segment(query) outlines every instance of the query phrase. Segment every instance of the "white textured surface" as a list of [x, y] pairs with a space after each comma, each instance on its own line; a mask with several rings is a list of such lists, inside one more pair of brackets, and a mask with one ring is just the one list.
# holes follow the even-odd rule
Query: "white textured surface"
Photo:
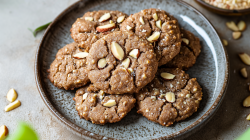
[[[40, 33], [35, 39], [27, 29], [28, 27], [33, 29], [52, 20], [61, 12], [76, 0], [52, 0], [54, 1], [46, 0], [35, 1], [29, 0], [1, 0], [0, 3], [0, 25], [1, 29], [0, 34], [0, 106], [0, 125], [5, 124], [9, 129], [11, 134], [16, 127], [18, 120], [24, 120], [29, 122], [32, 124], [39, 134], [41, 139], [71, 139], [76, 140], [80, 138], [64, 128], [50, 115], [37, 90], [34, 77], [34, 66], [35, 52], [40, 39], [42, 38]], [[249, 109], [242, 108], [241, 104], [244, 98], [249, 94], [247, 90], [247, 84], [249, 81], [240, 77], [239, 70], [242, 66], [246, 67], [238, 58], [237, 53], [243, 51], [250, 54], [248, 39], [250, 36], [250, 28], [249, 28], [243, 33], [243, 37], [239, 41], [234, 41], [231, 36], [231, 32], [224, 25], [226, 21], [240, 19], [240, 18], [235, 18], [231, 19], [227, 17], [218, 16], [205, 10], [200, 7], [192, 0], [184, 0], [189, 1], [203, 13], [215, 26], [221, 36], [229, 41], [228, 49], [231, 63], [231, 80], [229, 86], [229, 88], [222, 106], [212, 120], [197, 133], [190, 137], [189, 139], [234, 139], [250, 126], [250, 122], [245, 120], [246, 115], [250, 113]], [[18, 93], [18, 98], [22, 103], [21, 107], [9, 112], [4, 112], [4, 107], [9, 103], [6, 99], [6, 94], [10, 88], [16, 89]], [[250, 26], [250, 16], [244, 17], [242, 19], [248, 19], [247, 23]]]

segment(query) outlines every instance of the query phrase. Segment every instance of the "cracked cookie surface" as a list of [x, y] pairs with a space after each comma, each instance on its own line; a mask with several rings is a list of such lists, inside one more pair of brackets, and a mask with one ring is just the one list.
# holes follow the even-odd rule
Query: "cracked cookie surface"
[[[137, 35], [144, 38], [149, 40], [154, 46], [155, 53], [157, 54], [157, 59], [159, 62], [159, 66], [163, 65], [170, 61], [171, 60], [179, 53], [181, 45], [181, 38], [180, 31], [177, 19], [170, 15], [166, 12], [162, 10], [158, 9], [156, 9], [150, 8], [152, 9], [147, 9], [143, 10], [138, 13], [129, 16], [121, 25], [121, 31], [128, 31], [128, 30], [133, 32]], [[156, 33], [155, 36], [151, 36], [155, 33]]]
[[79, 48], [77, 43], [72, 43], [67, 45], [62, 48], [57, 52], [55, 60], [51, 63], [48, 76], [49, 79], [56, 87], [65, 89], [66, 90], [72, 90], [79, 87], [83, 86], [89, 82], [90, 81], [88, 77], [88, 71], [86, 65], [86, 58], [74, 58], [74, 55], [77, 54], [84, 52], [85, 50]]
[[[88, 59], [87, 57], [88, 68], [90, 71], [88, 75], [90, 79], [94, 86], [102, 90], [106, 93], [113, 94], [120, 94], [129, 93], [131, 94], [137, 92], [146, 85], [153, 80], [158, 68], [158, 63], [154, 52], [153, 47], [148, 41], [139, 37], [131, 32], [122, 31], [118, 31], [109, 34], [95, 42], [90, 49]], [[105, 58], [105, 66], [100, 68], [98, 63]]]
[[194, 36], [191, 32], [183, 29], [181, 29], [182, 37], [183, 39], [187, 39], [188, 40], [188, 44], [187, 44], [183, 41], [182, 41], [180, 53], [176, 56], [169, 62], [165, 65], [166, 67], [177, 68], [178, 68], [186, 70], [193, 66], [195, 64], [196, 60], [199, 55], [201, 51], [201, 46], [199, 38]]
[[[153, 121], [160, 124], [164, 126], [169, 126], [176, 122], [184, 120], [198, 110], [199, 104], [202, 99], [202, 89], [196, 80], [196, 78], [189, 78], [189, 75], [180, 69], [176, 68], [162, 68], [158, 70], [155, 79], [145, 87], [138, 93], [134, 94], [137, 100], [137, 109], [138, 109], [137, 113], [141, 114], [149, 120]], [[166, 79], [168, 80], [162, 78], [161, 73], [170, 73], [176, 76], [172, 79]]]
[[[77, 19], [73, 25], [72, 24], [71, 32], [71, 36], [74, 40], [75, 42], [79, 44], [79, 47], [84, 48], [88, 51], [90, 49], [92, 44], [98, 40], [100, 38], [111, 32], [120, 30], [119, 25], [123, 22], [126, 17], [127, 19], [127, 14], [123, 13], [119, 11], [100, 10], [98, 11], [88, 12], [83, 15], [83, 17]], [[105, 29], [107, 30], [98, 31], [97, 28], [98, 26], [102, 26], [105, 25], [111, 25]], [[118, 20], [119, 17], [122, 20]], [[123, 21], [121, 18], [123, 18], [124, 17]]]
[[133, 95], [128, 94], [120, 95], [114, 95], [106, 94], [101, 90], [96, 89], [93, 85], [89, 85], [84, 87], [77, 90], [74, 98], [72, 99], [75, 101], [76, 107], [75, 107], [80, 117], [86, 119], [84, 120], [89, 120], [93, 123], [97, 124], [114, 123], [119, 121], [126, 116], [128, 112], [130, 112], [133, 107], [134, 107], [136, 100], [133, 96]]

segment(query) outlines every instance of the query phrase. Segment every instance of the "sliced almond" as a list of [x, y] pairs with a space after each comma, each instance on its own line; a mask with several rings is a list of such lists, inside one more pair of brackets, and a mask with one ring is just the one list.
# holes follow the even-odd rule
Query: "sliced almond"
[[160, 30], [162, 28], [162, 24], [161, 20], [157, 20], [159, 21], [156, 21], [156, 25]]
[[122, 65], [124, 68], [128, 68], [130, 64], [130, 58], [125, 58], [127, 59], [123, 60]]
[[247, 115], [246, 120], [250, 121], [250, 114], [248, 114], [248, 117]]
[[85, 93], [83, 96], [83, 100], [85, 100], [87, 98], [88, 94], [89, 93]]
[[15, 90], [14, 89], [10, 89], [7, 94], [7, 100], [10, 102], [12, 102], [16, 100], [17, 96], [17, 94]]
[[132, 26], [131, 28], [128, 24], [126, 27], [127, 30], [131, 30], [132, 28]]
[[99, 60], [98, 63], [98, 67], [99, 69], [103, 69], [107, 64], [106, 58], [103, 58]]
[[101, 25], [103, 26], [99, 26], [95, 29], [99, 32], [104, 32], [109, 31], [115, 28], [116, 26], [116, 24], [114, 23], [109, 23], [111, 24]]
[[137, 49], [133, 49], [129, 54], [130, 56], [137, 59], [140, 55], [140, 51]]
[[109, 23], [114, 23], [113, 20], [110, 20]]
[[239, 30], [235, 23], [236, 22], [230, 21], [232, 22], [226, 22], [226, 26], [233, 31], [238, 31]]
[[4, 125], [3, 124], [0, 128], [0, 140], [4, 140], [7, 136], [8, 134], [8, 128]]
[[156, 100], [156, 96], [151, 96], [151, 98], [154, 102]]
[[242, 68], [240, 71], [242, 76], [245, 78], [247, 78], [248, 75], [247, 74], [246, 68]]
[[128, 68], [127, 71], [130, 73], [128, 74], [132, 74], [134, 72], [132, 68]]
[[166, 80], [170, 80], [174, 79], [175, 75], [171, 74], [172, 73], [163, 72], [162, 74], [161, 72], [161, 77]]
[[160, 32], [155, 32], [148, 38], [147, 39], [148, 41], [152, 43], [153, 42], [157, 41], [158, 40], [160, 36]]
[[20, 106], [21, 104], [22, 103], [18, 100], [15, 101], [6, 106], [5, 109], [6, 112], [10, 111]]
[[241, 32], [233, 32], [232, 35], [233, 39], [237, 40], [238, 39], [241, 37]]
[[228, 46], [228, 41], [224, 39], [222, 39], [222, 42], [224, 46]]
[[124, 52], [120, 45], [118, 43], [114, 42], [112, 42], [111, 45], [111, 51], [115, 57], [119, 60], [122, 60], [124, 57]]
[[92, 21], [94, 20], [93, 17], [85, 17], [85, 20]]
[[142, 16], [141, 18], [140, 16], [139, 21], [142, 22], [140, 23], [144, 25], [145, 24]]
[[88, 53], [86, 52], [79, 52], [81, 53], [77, 53], [73, 55], [73, 58], [80, 59], [84, 58], [88, 56]]
[[125, 17], [126, 16], [121, 16], [117, 18], [117, 23], [120, 23], [124, 21]]
[[244, 53], [240, 53], [239, 56], [242, 61], [247, 65], [250, 65], [250, 56], [248, 54]]
[[110, 13], [105, 13], [103, 16], [102, 15], [98, 21], [101, 22], [108, 20], [111, 16]]
[[185, 38], [182, 38], [182, 41], [187, 45], [189, 45], [189, 40]]
[[158, 19], [157, 13], [154, 13], [153, 16], [154, 20], [157, 21]]
[[248, 96], [243, 102], [243, 106], [246, 107], [250, 107], [250, 96]]
[[167, 92], [165, 96], [166, 100], [171, 103], [174, 103], [175, 101], [175, 94], [171, 92]]
[[102, 104], [107, 107], [111, 107], [116, 105], [116, 101], [112, 99], [108, 100], [106, 103]]
[[240, 31], [244, 31], [245, 30], [247, 26], [245, 22], [241, 20], [237, 25], [237, 26], [239, 30]]

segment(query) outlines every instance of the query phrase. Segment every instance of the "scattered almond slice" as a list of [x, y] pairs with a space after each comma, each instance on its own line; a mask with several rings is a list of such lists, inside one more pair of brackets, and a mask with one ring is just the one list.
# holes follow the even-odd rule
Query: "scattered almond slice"
[[241, 32], [233, 32], [232, 35], [233, 39], [237, 40], [238, 39], [241, 37]]
[[98, 63], [98, 67], [99, 69], [103, 69], [107, 64], [106, 58], [103, 58], [99, 60]]
[[189, 45], [189, 40], [185, 38], [182, 38], [182, 41], [187, 45]]
[[73, 55], [73, 58], [80, 59], [84, 58], [88, 56], [88, 53], [86, 52], [79, 52], [81, 53], [77, 53]]
[[127, 71], [130, 73], [128, 74], [132, 74], [134, 72], [132, 68], [128, 68]]
[[111, 16], [110, 13], [105, 13], [103, 16], [102, 15], [98, 21], [101, 22], [108, 20]]
[[153, 16], [154, 20], [157, 21], [158, 19], [157, 13], [154, 13]]
[[140, 55], [140, 51], [137, 49], [133, 49], [129, 54], [130, 56], [137, 59]]
[[222, 39], [222, 42], [224, 46], [228, 46], [228, 41], [224, 39]]
[[245, 22], [241, 20], [237, 25], [237, 26], [239, 30], [240, 31], [244, 31], [245, 30], [247, 26]]
[[159, 21], [156, 21], [156, 25], [160, 30], [162, 28], [162, 24], [161, 20], [157, 20]]
[[248, 77], [247, 73], [246, 68], [242, 68], [240, 71], [242, 76], [245, 78], [247, 78]]
[[107, 107], [111, 107], [116, 105], [116, 101], [112, 99], [108, 100], [106, 103], [102, 104]]
[[17, 94], [15, 90], [14, 89], [10, 89], [7, 94], [7, 100], [10, 102], [12, 102], [16, 100], [17, 96]]
[[111, 24], [101, 25], [103, 26], [99, 26], [95, 29], [99, 32], [104, 32], [109, 31], [115, 28], [116, 26], [116, 24], [114, 23], [109, 23]]
[[243, 102], [243, 106], [246, 107], [250, 107], [250, 96], [248, 96]]
[[145, 24], [142, 16], [141, 18], [140, 16], [139, 21], [142, 22], [140, 23], [144, 25]]
[[226, 22], [226, 26], [233, 31], [238, 31], [239, 30], [235, 23], [236, 22], [230, 21], [232, 22]]
[[110, 20], [109, 22], [110, 24], [115, 22], [112, 21], [114, 20]]
[[87, 98], [88, 94], [89, 93], [85, 93], [83, 96], [83, 100], [85, 100]]
[[151, 36], [147, 38], [148, 41], [152, 43], [153, 42], [157, 41], [158, 40], [160, 36], [160, 32], [154, 32]]
[[250, 56], [248, 54], [244, 53], [240, 53], [239, 56], [242, 61], [247, 65], [250, 65]]
[[124, 57], [124, 52], [120, 45], [117, 43], [116, 42], [112, 42], [111, 45], [111, 51], [115, 57], [116, 58], [119, 60], [122, 60]]
[[125, 58], [127, 59], [123, 60], [122, 65], [124, 68], [128, 68], [130, 64], [130, 58]]
[[117, 18], [117, 23], [120, 23], [124, 21], [125, 17], [126, 16], [121, 16]]
[[161, 77], [166, 80], [170, 80], [174, 79], [175, 75], [171, 74], [172, 73], [163, 72], [162, 74], [161, 72]]
[[8, 134], [8, 128], [4, 125], [3, 124], [0, 128], [0, 140], [4, 140], [7, 136]]
[[166, 100], [171, 103], [175, 102], [175, 94], [171, 92], [167, 92], [165, 96]]
[[132, 28], [132, 26], [131, 28], [128, 24], [126, 27], [127, 30], [131, 30]]
[[85, 17], [85, 20], [92, 21], [94, 20], [93, 17]]
[[10, 111], [20, 106], [21, 104], [22, 103], [18, 100], [15, 101], [6, 106], [5, 109], [6, 112]]
[[250, 121], [250, 114], [248, 114], [248, 117], [247, 115], [246, 120]]

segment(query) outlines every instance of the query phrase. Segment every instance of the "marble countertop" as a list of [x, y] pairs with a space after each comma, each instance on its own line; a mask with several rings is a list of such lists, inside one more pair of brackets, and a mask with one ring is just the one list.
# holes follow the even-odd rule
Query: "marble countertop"
[[[9, 129], [9, 133], [13, 133], [19, 121], [22, 120], [30, 122], [39, 134], [40, 138], [43, 140], [53, 139], [80, 140], [81, 138], [75, 135], [60, 125], [49, 112], [42, 100], [37, 89], [34, 76], [34, 69], [35, 53], [40, 40], [42, 36], [41, 32], [34, 38], [28, 28], [34, 29], [38, 26], [42, 25], [51, 21], [66, 8], [77, 1], [75, 0], [52, 0], [41, 0], [37, 1], [31, 0], [1, 0], [0, 3], [0, 25], [1, 29], [0, 34], [0, 109], [0, 125], [6, 125]], [[192, 0], [184, 0], [196, 8], [208, 18], [214, 26], [221, 38], [227, 39], [230, 44], [226, 47], [229, 55], [230, 65], [230, 79], [228, 88], [223, 102], [217, 113], [215, 115], [205, 126], [196, 133], [189, 137], [188, 140], [198, 140], [202, 139], [207, 140], [220, 140], [225, 139], [229, 140], [237, 138], [241, 134], [250, 127], [250, 121], [245, 120], [246, 116], [250, 113], [250, 108], [243, 108], [242, 105], [243, 100], [250, 94], [248, 87], [249, 79], [243, 79], [238, 71], [245, 66], [249, 72], [250, 67], [242, 63], [238, 56], [238, 52], [245, 52], [250, 54], [250, 16], [232, 17], [221, 16], [210, 12], [198, 5]], [[243, 36], [238, 40], [234, 40], [232, 37], [231, 32], [224, 24], [228, 21], [237, 21], [242, 19], [247, 22], [248, 27], [246, 31], [243, 32]], [[6, 113], [3, 108], [9, 103], [6, 99], [6, 94], [10, 88], [14, 88], [18, 93], [18, 98], [22, 103], [21, 107]]]

